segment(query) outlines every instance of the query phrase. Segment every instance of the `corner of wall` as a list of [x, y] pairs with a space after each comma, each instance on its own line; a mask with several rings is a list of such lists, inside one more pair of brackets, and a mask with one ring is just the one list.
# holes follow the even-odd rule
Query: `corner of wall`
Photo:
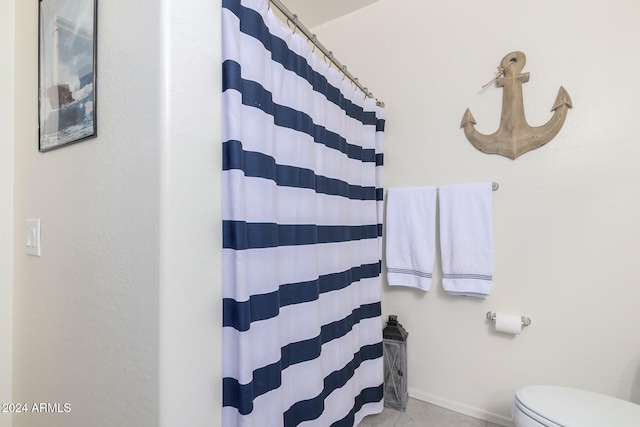
[[222, 248], [220, 194], [221, 190], [220, 125], [221, 80], [220, 39], [221, 1], [197, 0], [187, 3], [174, 0], [162, 0], [162, 15], [163, 94], [162, 99], [163, 128], [161, 138], [160, 267], [160, 299], [159, 384], [160, 426], [191, 425], [219, 425], [221, 421], [222, 402], [221, 391], [221, 302], [220, 269]]

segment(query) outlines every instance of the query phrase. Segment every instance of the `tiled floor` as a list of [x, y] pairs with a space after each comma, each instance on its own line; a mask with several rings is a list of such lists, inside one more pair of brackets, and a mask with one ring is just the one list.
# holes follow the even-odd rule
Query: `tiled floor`
[[500, 427], [498, 425], [466, 416], [446, 409], [410, 398], [408, 402], [406, 412], [404, 413], [387, 408], [380, 414], [365, 417], [358, 427]]

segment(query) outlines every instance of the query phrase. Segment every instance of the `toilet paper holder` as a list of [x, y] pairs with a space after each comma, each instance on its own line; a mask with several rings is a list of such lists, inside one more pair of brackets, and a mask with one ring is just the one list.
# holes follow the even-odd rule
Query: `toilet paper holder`
[[[531, 319], [528, 317], [522, 316], [521, 318], [521, 322], [523, 327], [529, 326], [531, 323]], [[487, 319], [495, 322], [496, 318], [496, 313], [491, 311], [488, 311], [486, 315]]]

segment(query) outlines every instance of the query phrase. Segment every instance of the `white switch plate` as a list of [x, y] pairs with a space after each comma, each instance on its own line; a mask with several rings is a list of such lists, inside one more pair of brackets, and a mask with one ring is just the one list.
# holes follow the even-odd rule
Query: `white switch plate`
[[26, 219], [25, 235], [26, 253], [30, 255], [41, 256], [40, 219]]

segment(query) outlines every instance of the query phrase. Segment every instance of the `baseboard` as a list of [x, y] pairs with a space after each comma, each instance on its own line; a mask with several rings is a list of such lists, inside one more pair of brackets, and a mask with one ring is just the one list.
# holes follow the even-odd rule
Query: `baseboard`
[[417, 390], [409, 388], [408, 392], [410, 397], [468, 416], [495, 424], [507, 427], [515, 427], [513, 421], [509, 418], [477, 408], [466, 405], [446, 399]]

